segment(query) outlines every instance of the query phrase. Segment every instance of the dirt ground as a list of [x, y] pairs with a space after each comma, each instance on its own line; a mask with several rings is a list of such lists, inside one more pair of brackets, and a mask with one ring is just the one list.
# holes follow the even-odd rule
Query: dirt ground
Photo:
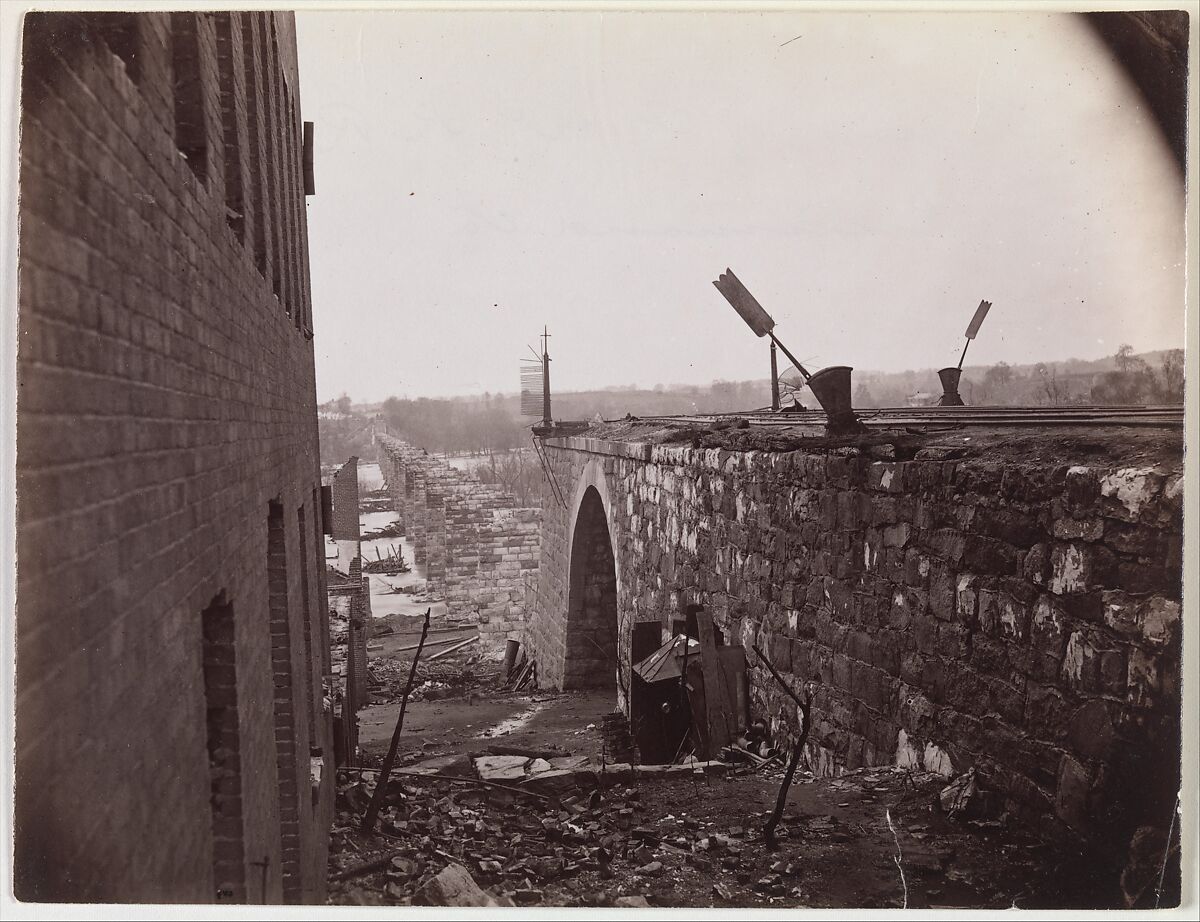
[[[661, 907], [1074, 908], [1117, 906], [1116, 880], [1002, 818], [971, 822], [947, 818], [938, 799], [946, 779], [885, 768], [866, 769], [837, 778], [815, 779], [801, 770], [789, 791], [777, 850], [768, 849], [760, 832], [775, 803], [783, 772], [777, 766], [757, 774], [744, 767], [719, 776], [694, 772], [670, 779], [643, 776], [603, 781], [600, 790], [538, 800], [434, 777], [395, 776], [387, 798], [393, 809], [374, 836], [359, 831], [355, 804], [361, 810], [371, 786], [343, 772], [331, 863], [331, 904], [401, 905], [422, 902], [418, 886], [450, 863], [461, 864], [489, 894], [517, 905], [612, 906], [622, 897], [643, 897], [648, 905]], [[482, 687], [461, 696], [409, 704], [398, 762], [402, 769], [439, 756], [470, 756], [496, 745], [601, 758], [600, 719], [615, 706], [611, 694], [499, 694]], [[365, 709], [360, 730], [367, 765], [378, 765], [390, 739], [398, 704]], [[396, 862], [370, 873], [337, 879], [348, 870], [389, 855]]]
[[[600, 719], [615, 708], [615, 701], [604, 695], [519, 693], [498, 691], [479, 691], [459, 697], [409, 703], [397, 758], [399, 764], [446, 755], [482, 752], [489, 743], [516, 747], [563, 750], [565, 754], [589, 756], [599, 760], [601, 752]], [[365, 708], [360, 714], [360, 744], [369, 765], [384, 757], [394, 730], [399, 702]]]

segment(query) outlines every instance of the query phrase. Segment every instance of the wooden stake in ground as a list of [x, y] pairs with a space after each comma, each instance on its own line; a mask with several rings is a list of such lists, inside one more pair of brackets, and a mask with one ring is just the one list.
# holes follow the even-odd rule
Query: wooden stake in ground
[[802, 717], [801, 732], [788, 765], [777, 799], [775, 808], [764, 829], [764, 837], [769, 847], [776, 848], [775, 829], [781, 817], [793, 777], [808, 737], [810, 728], [811, 695], [807, 691], [803, 700], [795, 693], [787, 682], [783, 679], [756, 644], [752, 648], [773, 677], [801, 709]]
[[362, 822], [362, 831], [372, 833], [381, 804], [382, 797], [395, 761], [403, 725], [406, 707], [412, 688], [421, 652], [429, 629], [431, 608], [427, 608], [424, 618], [421, 637], [414, 655], [410, 671], [403, 694], [397, 721], [388, 752], [376, 783], [376, 787]]

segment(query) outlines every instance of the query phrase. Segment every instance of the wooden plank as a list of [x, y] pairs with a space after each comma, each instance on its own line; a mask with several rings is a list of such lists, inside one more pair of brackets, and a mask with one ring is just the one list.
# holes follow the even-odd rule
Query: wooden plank
[[736, 719], [729, 708], [730, 696], [715, 640], [710, 612], [701, 609], [696, 614], [702, 673], [704, 681], [706, 714], [708, 731], [706, 735], [708, 743], [706, 759], [716, 758], [716, 753], [736, 737]]
[[453, 646], [441, 651], [434, 655], [429, 657], [427, 661], [431, 662], [443, 657], [479, 640], [478, 633], [465, 640]]

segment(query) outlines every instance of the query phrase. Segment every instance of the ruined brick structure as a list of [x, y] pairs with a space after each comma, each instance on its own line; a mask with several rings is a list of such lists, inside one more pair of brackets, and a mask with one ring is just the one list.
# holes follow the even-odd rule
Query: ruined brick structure
[[[1119, 847], [1142, 825], [1167, 827], [1178, 785], [1182, 463], [1178, 433], [1123, 434], [1123, 450], [1103, 433], [1088, 441], [1046, 432], [1035, 451], [1004, 453], [1018, 433], [976, 432], [970, 448], [910, 447], [907, 461], [879, 441], [787, 451], [679, 447], [633, 425], [545, 440], [546, 455], [568, 501], [566, 510], [547, 500], [542, 535], [539, 598], [527, 635], [545, 686], [627, 688], [633, 625], [656, 623], [664, 633], [687, 604], [703, 604], [730, 643], [758, 644], [794, 683], [817, 682], [808, 760], [821, 775], [866, 765], [898, 764], [951, 774], [972, 767], [1021, 816], [1049, 828]], [[798, 711], [761, 669], [751, 669], [753, 710], [768, 719], [777, 738], [794, 738]]]
[[322, 683], [328, 645], [298, 78], [292, 14], [264, 13], [29, 13], [23, 35], [18, 359], [15, 890], [21, 900], [156, 902], [322, 902], [333, 802], [331, 724]]
[[519, 639], [524, 625], [527, 599], [533, 588], [538, 563], [540, 509], [518, 507], [513, 497], [496, 487], [481, 483], [474, 475], [453, 468], [394, 437], [379, 434], [380, 462], [397, 512], [413, 543], [415, 564], [424, 567], [430, 590], [445, 596], [450, 619], [479, 624], [481, 643], [487, 649], [502, 647], [507, 638]]
[[362, 571], [359, 499], [358, 458], [352, 457], [335, 471], [330, 485], [332, 496], [331, 536], [338, 549], [338, 559], [329, 588], [330, 597], [343, 596], [347, 599], [348, 629], [346, 661], [343, 672], [344, 709], [347, 754], [352, 755], [357, 747], [357, 734], [352, 716], [366, 703], [368, 696], [367, 645], [371, 635], [371, 613], [369, 579]]

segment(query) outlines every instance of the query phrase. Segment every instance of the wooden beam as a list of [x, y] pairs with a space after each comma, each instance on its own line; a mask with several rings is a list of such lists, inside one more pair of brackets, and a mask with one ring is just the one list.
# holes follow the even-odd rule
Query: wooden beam
[[730, 706], [730, 696], [724, 671], [721, 667], [710, 613], [701, 608], [696, 614], [702, 673], [704, 680], [704, 695], [707, 724], [708, 751], [705, 755], [706, 759], [717, 758], [717, 753], [736, 738], [737, 723]]

